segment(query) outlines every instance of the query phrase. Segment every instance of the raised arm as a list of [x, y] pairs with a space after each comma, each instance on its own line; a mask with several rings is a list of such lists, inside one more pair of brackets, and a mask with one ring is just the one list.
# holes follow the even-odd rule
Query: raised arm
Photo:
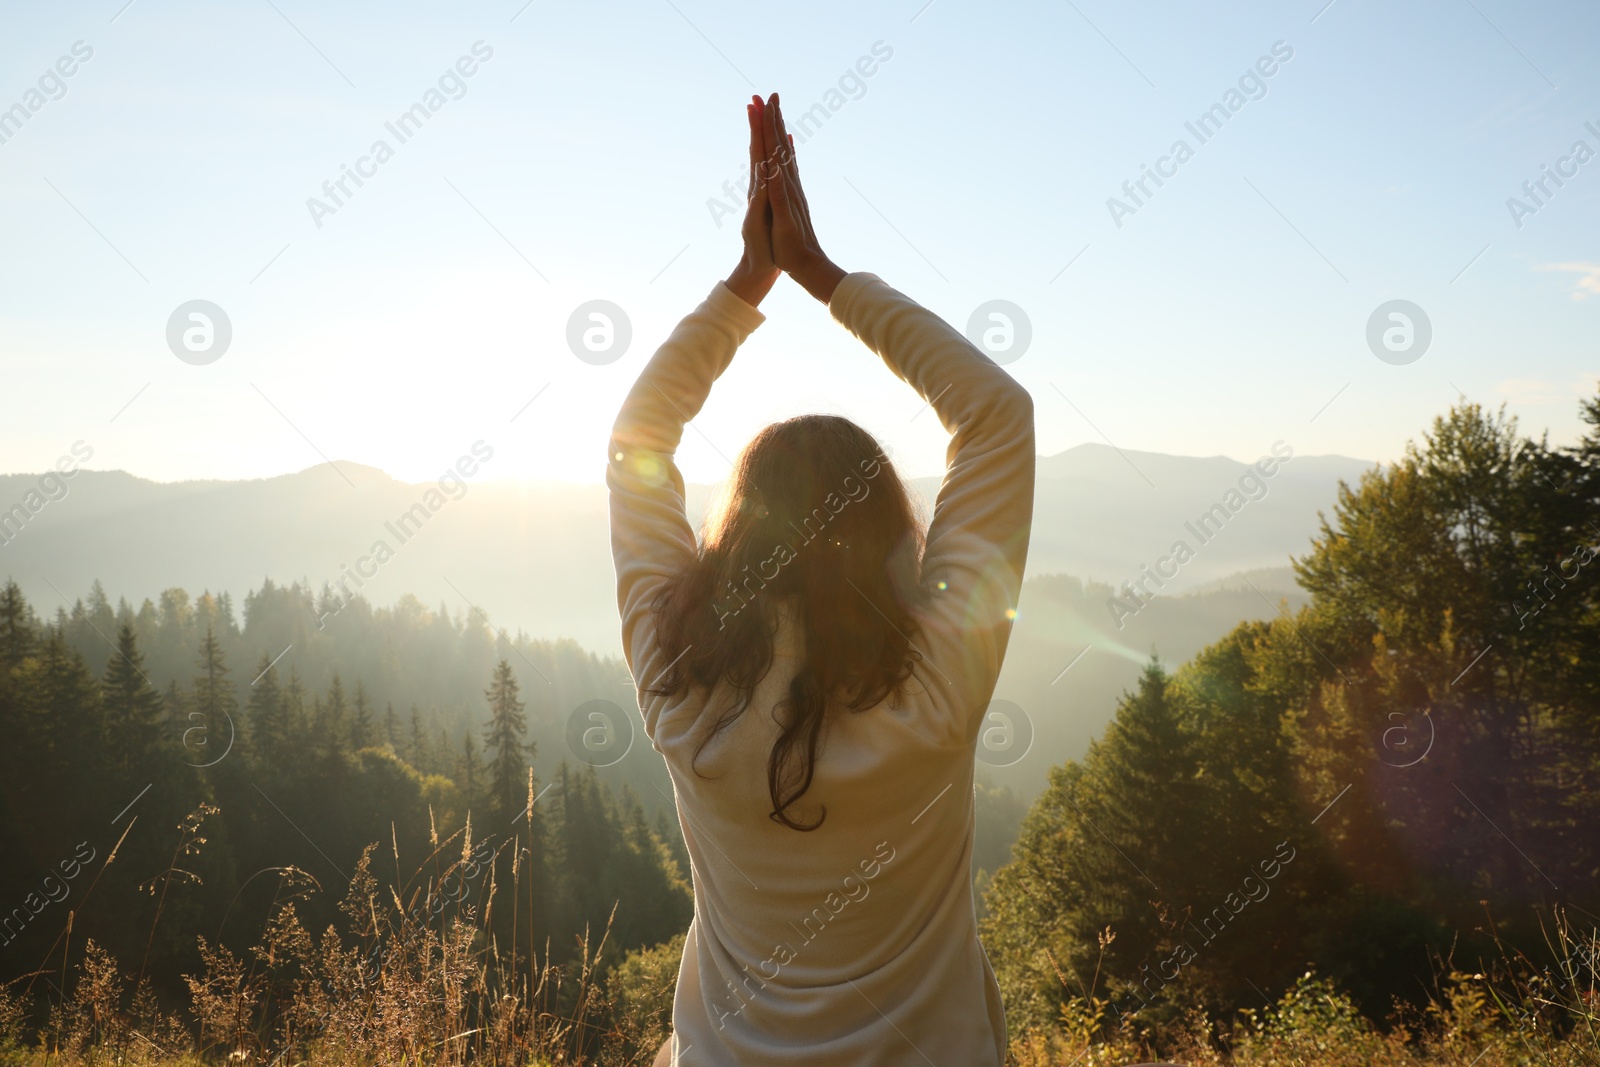
[[929, 662], [917, 673], [947, 713], [949, 728], [975, 740], [1001, 667], [1016, 613], [1031, 528], [1035, 473], [1035, 446], [1032, 397], [952, 326], [870, 273], [845, 273], [823, 253], [815, 235], [777, 97], [764, 115], [769, 132], [765, 139], [780, 149], [768, 162], [772, 183], [774, 261], [831, 310], [832, 314], [929, 403], [950, 435], [946, 470], [927, 537], [922, 574], [933, 604], [922, 616], [923, 634], [916, 643]]
[[959, 725], [969, 742], [976, 736], [999, 674], [1016, 613], [1031, 528], [1035, 474], [1035, 441], [1032, 400], [1028, 392], [943, 320], [870, 273], [849, 273], [836, 284], [828, 304], [831, 313], [931, 405], [950, 436], [946, 467], [928, 532], [923, 563], [923, 583], [932, 595], [919, 645], [930, 661], [919, 677], [935, 694], [943, 688], [953, 696], [947, 707], [952, 726]]
[[[780, 274], [772, 260], [769, 209], [765, 182], [757, 176], [766, 153], [760, 98], [749, 105], [751, 180], [740, 263], [678, 326], [652, 357], [629, 392], [616, 419], [609, 443], [606, 481], [610, 491], [610, 525], [625, 656], [637, 683], [644, 688], [665, 668], [650, 615], [651, 604], [663, 583], [691, 562], [697, 547], [686, 515], [683, 478], [673, 459], [686, 424], [701, 410], [717, 377], [727, 368], [740, 344], [765, 318], [756, 308]], [[655, 724], [647, 709], [646, 729], [653, 734]]]

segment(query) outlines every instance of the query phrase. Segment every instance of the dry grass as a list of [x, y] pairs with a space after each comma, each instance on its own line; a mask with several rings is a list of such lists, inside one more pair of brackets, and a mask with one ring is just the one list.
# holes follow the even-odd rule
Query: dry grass
[[1162, 1060], [1201, 1067], [1561, 1067], [1600, 1067], [1600, 939], [1593, 930], [1579, 934], [1559, 912], [1548, 941], [1556, 965], [1544, 966], [1502, 945], [1500, 962], [1493, 973], [1466, 973], [1445, 967], [1438, 978], [1438, 991], [1424, 1010], [1400, 1012], [1380, 1031], [1329, 981], [1307, 973], [1271, 1010], [1245, 1010], [1236, 1025], [1226, 1029], [1197, 1013], [1190, 1013], [1181, 1024], [1155, 1033], [1140, 1032], [1132, 1015], [1117, 1026], [1107, 1026], [1107, 1001], [1075, 999], [1064, 1008], [1058, 1027], [1012, 1040], [1010, 1062], [1019, 1067], [1104, 1067]]
[[[189, 1002], [183, 1016], [163, 1011], [147, 983], [90, 940], [77, 951], [70, 994], [47, 1002], [31, 993], [35, 976], [0, 991], [0, 1065], [171, 1065], [186, 1063], [304, 1067], [399, 1064], [433, 1067], [649, 1063], [659, 1043], [660, 1011], [619, 1013], [637, 1032], [615, 1025], [600, 966], [607, 945], [604, 931], [592, 945], [586, 935], [568, 964], [554, 965], [548, 945], [519, 951], [496, 938], [495, 901], [526, 900], [527, 862], [514, 840], [496, 850], [472, 849], [471, 825], [441, 842], [405, 888], [381, 889], [370, 868], [375, 845], [365, 850], [339, 908], [343, 920], [317, 936], [303, 925], [296, 905], [319, 888], [311, 876], [295, 868], [282, 868], [261, 939], [243, 956], [199, 937], [199, 972], [184, 976]], [[506, 863], [488, 863], [489, 855], [510, 850], [511, 884], [495, 884]], [[469, 884], [481, 906], [458, 902]], [[176, 857], [165, 881], [179, 872]]]
[[[441, 842], [407, 887], [383, 891], [369, 869], [375, 845], [364, 853], [340, 906], [343, 923], [315, 936], [303, 926], [296, 904], [318, 888], [309, 874], [282, 868], [260, 941], [243, 956], [199, 938], [200, 969], [185, 977], [189, 1004], [182, 1014], [164, 1010], [139, 972], [128, 972], [91, 940], [77, 954], [69, 993], [41, 1001], [19, 982], [0, 990], [0, 1065], [20, 1067], [224, 1063], [232, 1067], [318, 1067], [403, 1064], [413, 1067], [648, 1064], [667, 1032], [681, 939], [601, 967], [607, 937], [583, 944], [565, 967], [551, 964], [548, 944], [537, 954], [497, 942], [493, 912], [496, 900], [524, 900], [526, 862], [512, 841], [511, 884], [501, 885], [483, 847], [473, 851], [470, 826]], [[1269, 1011], [1247, 1011], [1229, 1028], [1196, 1013], [1160, 1032], [1142, 1032], [1131, 1015], [1112, 1025], [1106, 1000], [1072, 999], [1049, 1031], [1013, 1036], [1010, 1061], [1016, 1067], [1102, 1067], [1160, 1060], [1223, 1067], [1600, 1067], [1600, 994], [1595, 986], [1600, 944], [1594, 933], [1576, 934], [1559, 913], [1548, 942], [1557, 966], [1543, 967], [1504, 946], [1493, 974], [1462, 973], [1443, 966], [1429, 1007], [1397, 1016], [1387, 1030], [1375, 1029], [1331, 983], [1308, 974]], [[438, 907], [444, 887], [478, 880], [482, 906]], [[178, 873], [176, 855], [165, 881]]]

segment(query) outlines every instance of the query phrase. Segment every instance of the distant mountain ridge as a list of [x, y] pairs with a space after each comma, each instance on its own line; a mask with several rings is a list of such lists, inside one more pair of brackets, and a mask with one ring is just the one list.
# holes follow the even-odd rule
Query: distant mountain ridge
[[[372, 467], [342, 462], [260, 480], [156, 483], [119, 471], [81, 471], [0, 542], [0, 574], [13, 576], [41, 614], [68, 611], [99, 579], [109, 597], [138, 603], [170, 587], [230, 593], [238, 605], [268, 577], [279, 583], [344, 584], [380, 607], [411, 594], [456, 616], [479, 607], [495, 627], [544, 639], [571, 638], [596, 655], [621, 659], [605, 486], [467, 480], [464, 487], [403, 483]], [[1039, 460], [1030, 556], [1016, 629], [995, 695], [1029, 717], [1029, 750], [1014, 763], [989, 761], [984, 774], [1029, 796], [1043, 785], [1045, 767], [1082, 754], [1152, 654], [1175, 667], [1246, 619], [1265, 619], [1306, 602], [1288, 564], [1317, 531], [1317, 511], [1332, 509], [1339, 480], [1354, 481], [1373, 465], [1344, 457], [1295, 457], [1250, 484], [1254, 500], [1238, 488], [1253, 467], [1225, 457], [1188, 458], [1085, 445]], [[1144, 603], [1134, 613], [1114, 610], [1122, 582], [1155, 572], [1180, 538], [1189, 538], [1194, 555]], [[0, 510], [38, 487], [40, 475], [0, 475]], [[1202, 545], [1184, 526], [1219, 505], [1229, 517]], [[690, 521], [697, 523], [717, 487], [687, 486]], [[930, 514], [939, 479], [913, 480]], [[340, 626], [337, 612], [307, 625]]]
[[[113, 595], [154, 598], [169, 585], [241, 595], [266, 579], [356, 586], [354, 570], [361, 569], [360, 592], [375, 603], [390, 603], [407, 592], [459, 612], [475, 604], [498, 626], [540, 637], [570, 637], [602, 655], [620, 653], [605, 489], [602, 485], [469, 479], [403, 543], [387, 531], [436, 485], [403, 483], [375, 468], [343, 461], [264, 479], [158, 483], [120, 471], [81, 470], [68, 481], [66, 496], [48, 502], [0, 547], [0, 571], [14, 576], [34, 603], [43, 607], [80, 595], [98, 578]], [[1224, 457], [1180, 457], [1087, 444], [1039, 459], [1028, 575], [1069, 574], [1115, 587], [1157, 562], [1194, 518], [1213, 507], [1251, 471], [1251, 465]], [[1262, 481], [1266, 494], [1250, 502], [1160, 591], [1178, 595], [1242, 571], [1286, 567], [1290, 555], [1304, 551], [1316, 529], [1316, 511], [1331, 509], [1339, 479], [1354, 481], [1374, 464], [1339, 456], [1294, 457]], [[0, 514], [22, 500], [39, 475], [0, 475]], [[692, 483], [687, 489], [690, 519], [697, 524], [716, 487]], [[912, 479], [931, 514], [938, 478]], [[359, 565], [380, 538], [387, 541], [393, 558]]]

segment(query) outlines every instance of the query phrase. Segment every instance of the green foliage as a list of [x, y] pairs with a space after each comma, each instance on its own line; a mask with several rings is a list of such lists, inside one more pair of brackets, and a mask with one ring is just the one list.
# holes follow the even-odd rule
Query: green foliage
[[502, 659], [495, 669], [494, 678], [486, 694], [490, 711], [490, 720], [485, 733], [486, 748], [491, 752], [489, 769], [493, 813], [507, 820], [531, 801], [522, 795], [528, 767], [525, 751], [526, 720], [517, 682], [508, 662]]
[[1385, 1055], [1389, 1044], [1360, 1013], [1354, 1004], [1328, 980], [1308, 973], [1287, 990], [1271, 1012], [1246, 1011], [1249, 1022], [1238, 1041], [1236, 1061], [1256, 1067], [1301, 1067], [1337, 1063], [1379, 1064], [1391, 1058]]
[[[560, 769], [562, 786], [535, 804], [534, 749], [515, 674], [503, 658], [493, 670], [481, 719], [447, 760], [430, 750], [422, 766], [402, 756], [373, 726], [368, 683], [333, 670], [323, 692], [305, 686], [297, 670], [261, 653], [249, 678], [234, 677], [225, 646], [241, 637], [225, 600], [169, 591], [155, 610], [155, 644], [171, 644], [170, 626], [192, 637], [188, 685], [169, 677], [164, 694], [155, 684], [136, 621], [106, 629], [118, 637], [97, 680], [70, 638], [74, 617], [41, 624], [12, 584], [0, 591], [0, 725], [16, 743], [0, 748], [0, 990], [19, 978], [28, 998], [0, 1002], [0, 1021], [13, 1036], [49, 1022], [56, 1046], [74, 1056], [114, 1047], [121, 1058], [150, 1033], [136, 1000], [166, 1006], [183, 997], [184, 976], [203, 968], [231, 975], [267, 924], [286, 921], [284, 893], [290, 892], [296, 922], [318, 931], [339, 920], [334, 898], [317, 887], [339, 886], [359, 869], [378, 898], [410, 915], [419, 904], [442, 936], [457, 916], [468, 916], [478, 931], [473, 944], [509, 973], [561, 966], [605, 967], [597, 952], [603, 942], [614, 956], [668, 939], [688, 926], [691, 894], [679, 864], [631, 790]], [[441, 853], [464, 839], [488, 850], [469, 881], [446, 884]], [[78, 984], [93, 1004], [53, 996], [80, 962], [90, 968]], [[133, 1000], [105, 1000], [124, 977], [111, 960], [132, 961]], [[81, 1020], [124, 1018], [124, 1031], [78, 1031]], [[551, 987], [553, 1011], [572, 1013], [571, 987]], [[472, 742], [484, 728], [493, 760], [486, 772]], [[80, 618], [110, 611], [98, 589]], [[208, 1033], [234, 1017], [212, 1013], [199, 1020]], [[368, 861], [379, 845], [390, 861], [378, 874]], [[574, 684], [552, 665], [551, 687]], [[292, 983], [272, 995], [309, 994]]]
[[677, 978], [686, 938], [681, 934], [666, 943], [631, 952], [608, 973], [605, 988], [614, 1007], [613, 1023], [614, 1031], [607, 1044], [608, 1057], [615, 1062], [649, 1063], [671, 1033], [672, 1008]]
[[[1218, 1066], [1600, 1064], [1595, 931], [1567, 923], [1600, 913], [1600, 566], [1600, 396], [1583, 406], [1591, 432], [1570, 450], [1519, 437], [1514, 421], [1466, 404], [1441, 417], [1399, 462], [1346, 487], [1296, 571], [1310, 602], [1271, 621], [1245, 623], [1171, 674], [1153, 660], [1085, 758], [1054, 768], [1009, 854], [974, 855], [985, 945], [1004, 992], [1018, 1067], [1172, 1059]], [[660, 767], [611, 784], [559, 762], [565, 711], [592, 696], [615, 696], [621, 669], [565, 646], [516, 641], [408, 598], [389, 610], [354, 601], [318, 630], [309, 591], [269, 584], [246, 599], [242, 627], [228, 598], [168, 589], [156, 602], [112, 607], [98, 584], [86, 600], [42, 622], [11, 583], [0, 591], [0, 737], [0, 904], [11, 901], [0, 982], [0, 1061], [162, 1062], [293, 1053], [299, 1062], [647, 1062], [664, 1037], [691, 899], [677, 827], [631, 788]], [[183, 733], [203, 724], [208, 747], [230, 717], [240, 725], [230, 757], [207, 768]], [[983, 825], [1005, 821], [1015, 801], [981, 784], [976, 811]], [[378, 948], [382, 981], [363, 978], [359, 962]], [[519, 678], [511, 654], [540, 674]]]
[[[1169, 678], [1153, 663], [1085, 758], [1056, 769], [1024, 823], [1011, 860], [988, 883], [983, 931], [1016, 1033], [1061, 1034], [1064, 1015], [1105, 1000], [1111, 1012], [1096, 1024], [1107, 1040], [1130, 1018], [1139, 1028], [1173, 1028], [1195, 1008], [1216, 1019], [1286, 990], [1284, 1014], [1254, 1038], [1263, 1062], [1292, 1062], [1323, 1037], [1359, 1061], [1389, 1039], [1364, 1031], [1400, 1004], [1419, 1005], [1444, 952], [1482, 971], [1502, 944], [1533, 955], [1552, 907], [1600, 908], [1600, 672], [1600, 429], [1600, 398], [1585, 405], [1592, 432], [1577, 448], [1557, 451], [1518, 436], [1514, 421], [1466, 403], [1440, 418], [1399, 462], [1346, 487], [1296, 572], [1311, 602], [1270, 622], [1243, 624]], [[1323, 978], [1305, 986], [1308, 960]]]

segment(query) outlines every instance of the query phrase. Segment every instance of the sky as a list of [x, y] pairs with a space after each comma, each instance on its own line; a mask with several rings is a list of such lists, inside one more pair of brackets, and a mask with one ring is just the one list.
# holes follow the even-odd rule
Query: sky
[[[963, 329], [984, 304], [1007, 301], [1011, 347], [990, 349], [1033, 395], [1041, 454], [1084, 444], [1251, 461], [1284, 440], [1298, 453], [1392, 460], [1458, 398], [1500, 406], [1561, 444], [1580, 433], [1576, 407], [1600, 379], [1600, 149], [1600, 7], [1573, 3], [1454, 0], [1188, 4], [900, 2], [755, 5], [696, 0], [632, 0], [603, 4], [468, 0], [451, 5], [99, 0], [88, 4], [11, 6], [0, 39], [1, 193], [8, 210], [0, 257], [0, 472], [44, 471], [81, 441], [97, 467], [163, 480], [267, 477], [341, 459], [431, 481], [480, 440], [495, 450], [478, 477], [601, 482], [608, 431], [624, 393], [657, 344], [737, 262], [744, 163], [748, 96], [778, 90], [791, 117], [817, 106], [798, 154], [821, 245], [844, 269], [871, 271]], [[766, 316], [687, 435], [678, 461], [690, 481], [720, 481], [737, 449], [765, 423], [807, 410], [846, 413], [876, 433], [910, 475], [937, 474], [948, 438], [915, 395], [793, 283], [783, 279], [761, 307]], [[597, 299], [622, 310], [632, 338], [603, 364], [567, 341], [574, 314]], [[217, 326], [186, 318], [193, 300], [221, 309], [232, 337], [222, 350]], [[390, 129], [415, 104], [426, 120]]]

